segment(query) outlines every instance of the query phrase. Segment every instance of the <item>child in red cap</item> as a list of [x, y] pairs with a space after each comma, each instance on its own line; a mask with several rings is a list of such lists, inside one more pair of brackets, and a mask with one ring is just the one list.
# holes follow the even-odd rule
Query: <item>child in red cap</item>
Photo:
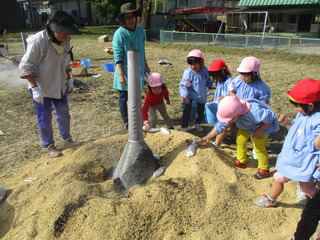
[[[318, 191], [315, 186], [314, 179], [320, 179], [320, 174], [317, 170], [316, 164], [319, 162], [320, 148], [320, 80], [309, 79], [305, 79], [298, 82], [291, 91], [287, 91], [290, 101], [294, 108], [298, 113], [291, 125], [286, 115], [281, 115], [278, 121], [286, 126], [289, 131], [277, 160], [276, 167], [277, 171], [274, 175], [274, 180], [269, 194], [262, 197], [254, 203], [261, 207], [273, 207], [277, 206], [276, 198], [282, 193], [285, 183], [291, 180], [298, 181], [302, 189], [312, 200]], [[311, 231], [309, 227], [295, 234], [296, 239], [309, 239], [314, 231], [312, 226], [313, 232], [309, 235]], [[318, 199], [317, 215], [318, 220], [320, 215], [320, 203]], [[310, 212], [307, 212], [307, 218], [310, 218]], [[309, 237], [305, 237], [308, 233]]]
[[[229, 96], [228, 89], [228, 85], [232, 82], [233, 78], [224, 60], [216, 60], [211, 63], [211, 64], [208, 70], [210, 75], [215, 83], [216, 83], [216, 90], [215, 90], [213, 103], [216, 104], [225, 96]], [[215, 141], [214, 145], [218, 147], [221, 147], [221, 145], [228, 131], [225, 131], [224, 133], [217, 135]], [[232, 127], [230, 126], [229, 130]]]
[[[157, 111], [159, 111], [169, 129], [174, 129], [170, 118], [167, 112], [165, 104], [163, 100], [164, 98], [167, 104], [170, 104], [169, 92], [163, 81], [162, 76], [158, 73], [153, 73], [148, 76], [148, 87], [149, 89], [146, 95], [145, 102], [142, 108], [142, 116], [145, 130], [149, 130], [156, 127], [157, 121]], [[148, 111], [150, 115], [150, 122], [148, 119]]]

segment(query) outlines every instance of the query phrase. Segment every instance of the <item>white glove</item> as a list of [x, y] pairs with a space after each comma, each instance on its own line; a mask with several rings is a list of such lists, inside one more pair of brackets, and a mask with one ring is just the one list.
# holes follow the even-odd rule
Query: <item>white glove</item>
[[68, 79], [66, 80], [68, 81], [66, 81], [68, 93], [72, 93], [74, 90], [74, 83], [73, 85], [74, 79], [70, 78]]
[[40, 86], [38, 86], [31, 88], [32, 90], [33, 99], [43, 105], [44, 103], [44, 95], [43, 91], [38, 87]]

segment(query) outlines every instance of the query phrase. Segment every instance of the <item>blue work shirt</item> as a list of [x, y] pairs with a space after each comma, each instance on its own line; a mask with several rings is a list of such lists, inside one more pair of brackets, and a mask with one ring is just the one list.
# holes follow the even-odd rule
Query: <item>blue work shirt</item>
[[315, 149], [314, 144], [315, 139], [320, 133], [320, 112], [316, 112], [309, 116], [304, 116], [300, 113], [298, 113], [290, 128], [288, 133], [285, 139], [282, 149], [278, 157], [276, 164], [276, 168], [279, 173], [287, 178], [297, 181], [304, 182], [309, 182], [313, 177], [316, 179], [320, 179], [320, 172], [318, 172], [318, 168], [316, 165], [319, 161], [320, 151]]
[[[265, 130], [264, 135], [279, 131], [280, 128], [279, 125], [276, 114], [272, 110], [269, 105], [266, 104], [255, 99], [242, 99], [249, 103], [250, 107], [249, 111], [242, 115], [237, 119], [235, 123], [238, 128], [243, 129], [250, 133], [250, 134], [254, 134], [255, 132], [262, 124], [272, 122], [272, 124]], [[219, 121], [215, 126], [217, 135], [225, 131], [227, 124]]]
[[270, 89], [266, 84], [265, 82], [260, 79], [257, 80], [251, 83], [247, 83], [243, 81], [240, 75], [239, 75], [229, 84], [228, 89], [231, 92], [235, 93], [238, 98], [245, 99], [256, 99], [260, 101], [264, 101], [267, 102], [270, 100], [271, 92], [270, 94]]
[[199, 72], [195, 72], [189, 67], [184, 71], [182, 81], [181, 79], [180, 86], [180, 95], [182, 98], [186, 96], [188, 99], [190, 104], [190, 99], [191, 99], [199, 103], [203, 104], [206, 102], [207, 96], [207, 87], [212, 87], [213, 83], [209, 75], [207, 67], [203, 66], [202, 66], [200, 71]]
[[[122, 62], [123, 66], [124, 75], [127, 85], [128, 83], [128, 61], [127, 56], [128, 50], [138, 50], [140, 54], [140, 77], [141, 89], [145, 88], [144, 87], [144, 83], [145, 61], [145, 35], [144, 31], [141, 27], [137, 26], [134, 31], [129, 30], [123, 27], [119, 27], [114, 34], [112, 43], [113, 49], [114, 59], [115, 63]], [[113, 88], [118, 89], [124, 91], [129, 90], [119, 82], [119, 72], [116, 66], [114, 76]]]
[[231, 82], [232, 82], [233, 78], [234, 77], [229, 76], [226, 80], [227, 81], [220, 82], [219, 80], [216, 84], [216, 89], [214, 95], [214, 101], [212, 101], [216, 104], [218, 104], [218, 99], [221, 97], [229, 96], [228, 87]]

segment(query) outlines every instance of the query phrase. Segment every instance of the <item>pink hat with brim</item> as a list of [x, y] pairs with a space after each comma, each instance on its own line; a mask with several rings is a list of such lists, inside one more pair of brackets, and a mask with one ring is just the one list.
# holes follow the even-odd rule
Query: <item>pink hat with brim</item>
[[217, 117], [220, 122], [228, 122], [234, 118], [235, 116], [242, 115], [249, 111], [249, 110], [251, 106], [247, 101], [243, 100], [239, 100], [237, 97], [233, 96], [226, 96], [219, 102], [218, 106]]

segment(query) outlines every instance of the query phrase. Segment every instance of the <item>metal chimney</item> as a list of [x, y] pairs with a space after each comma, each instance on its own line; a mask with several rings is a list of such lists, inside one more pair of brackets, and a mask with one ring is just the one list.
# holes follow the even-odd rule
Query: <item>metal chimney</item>
[[154, 157], [152, 152], [143, 139], [141, 98], [140, 75], [140, 53], [136, 50], [129, 50], [127, 55], [128, 59], [128, 116], [129, 120], [128, 131], [128, 141], [113, 175], [113, 179], [119, 178], [122, 184], [125, 188], [129, 188], [134, 185], [139, 184], [144, 184], [160, 166], [157, 159]]

